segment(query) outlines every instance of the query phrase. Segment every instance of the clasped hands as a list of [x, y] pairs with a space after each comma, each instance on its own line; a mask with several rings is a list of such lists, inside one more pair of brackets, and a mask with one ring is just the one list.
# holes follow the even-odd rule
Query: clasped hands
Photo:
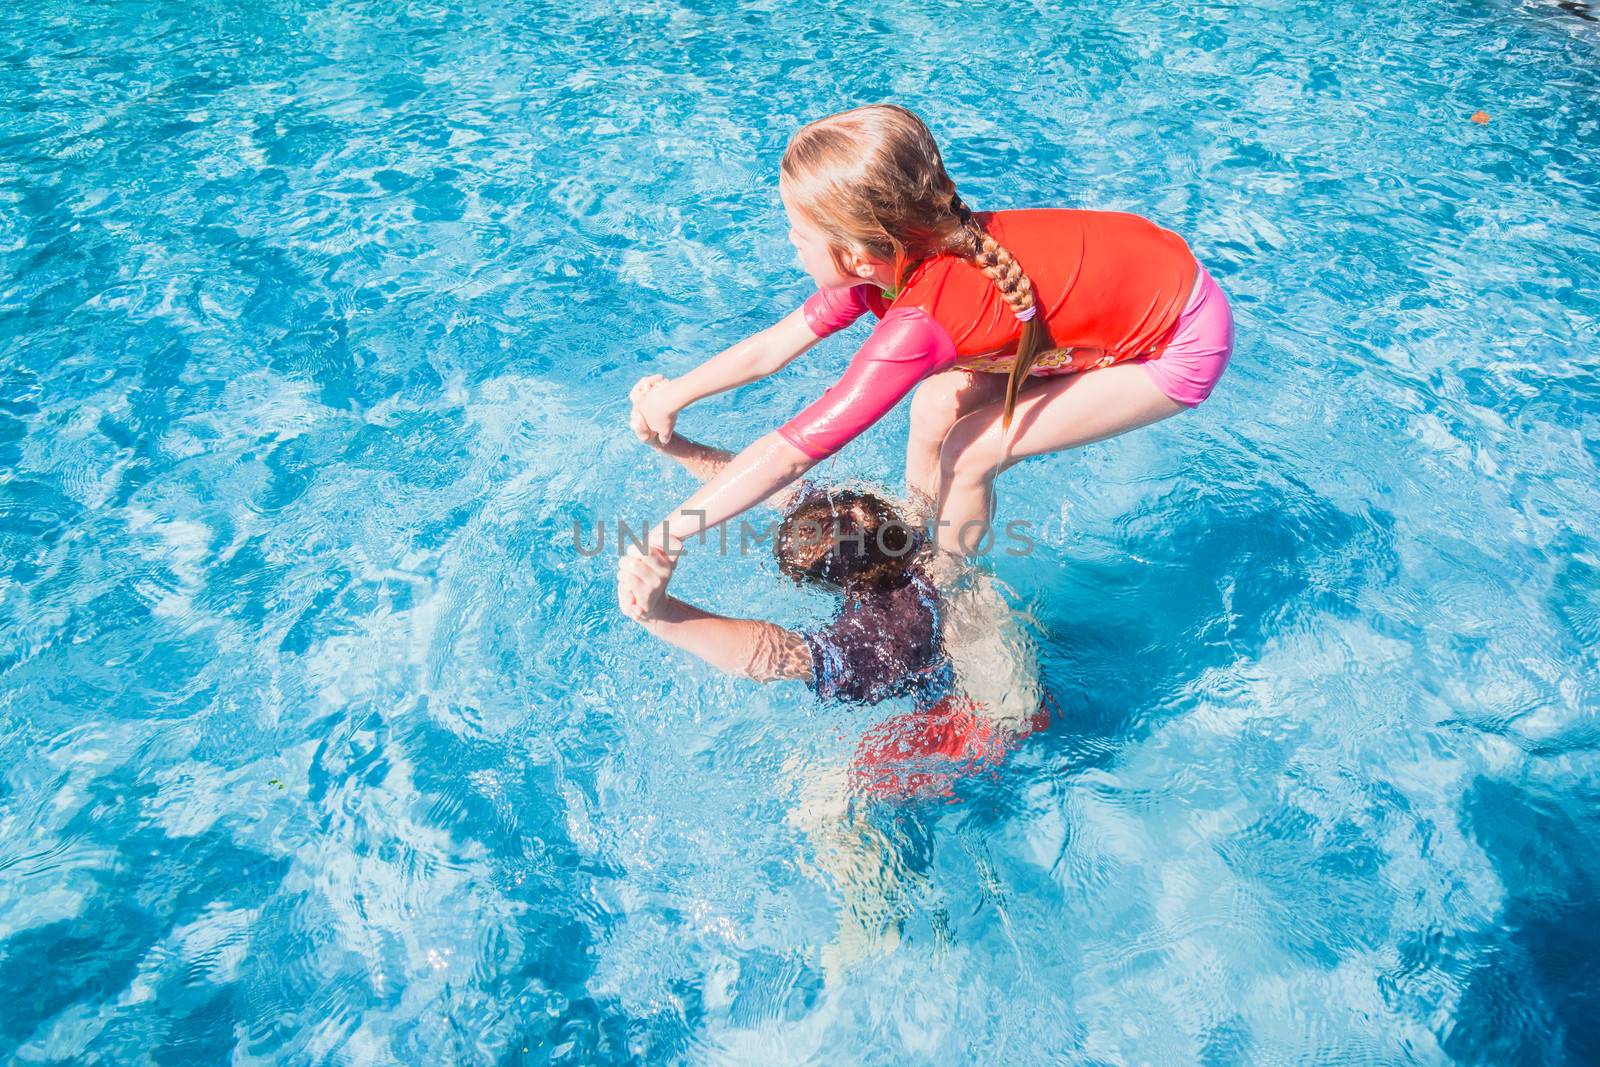
[[[658, 617], [667, 598], [667, 588], [682, 548], [682, 538], [669, 531], [664, 523], [649, 530], [645, 545], [631, 544], [619, 559], [617, 575], [618, 607], [626, 617], [641, 622]], [[641, 378], [630, 390], [631, 411], [628, 423], [640, 440], [658, 448], [671, 441], [678, 411], [664, 387], [668, 380], [660, 374]]]
[[629, 394], [632, 407], [629, 426], [642, 442], [657, 446], [669, 443], [672, 438], [679, 409], [666, 386], [669, 380], [657, 373], [638, 379]]

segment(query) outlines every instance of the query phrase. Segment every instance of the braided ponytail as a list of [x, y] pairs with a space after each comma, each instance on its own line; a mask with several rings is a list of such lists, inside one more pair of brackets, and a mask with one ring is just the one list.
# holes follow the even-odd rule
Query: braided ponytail
[[1032, 284], [1012, 253], [987, 233], [955, 191], [952, 182], [949, 205], [959, 224], [949, 243], [949, 251], [969, 260], [985, 274], [1017, 317], [1022, 320], [1017, 352], [1009, 373], [1002, 420], [1002, 428], [1009, 429], [1014, 412], [1017, 394], [1041, 351], [1041, 328]]

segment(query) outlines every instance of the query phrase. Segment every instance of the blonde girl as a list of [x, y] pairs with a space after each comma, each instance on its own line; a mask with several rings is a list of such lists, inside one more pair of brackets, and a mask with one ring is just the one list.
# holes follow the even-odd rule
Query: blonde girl
[[631, 425], [642, 440], [670, 438], [678, 411], [697, 400], [774, 373], [825, 337], [870, 311], [879, 322], [838, 382], [793, 418], [753, 443], [652, 530], [651, 541], [676, 558], [684, 538], [744, 513], [834, 453], [912, 393], [907, 461], [908, 489], [933, 501], [940, 549], [970, 555], [987, 545], [994, 478], [1022, 460], [1115, 436], [1195, 407], [1210, 395], [1232, 352], [1233, 326], [1227, 299], [1179, 236], [1135, 215], [1059, 207], [973, 213], [955, 189], [931, 132], [915, 114], [897, 105], [872, 105], [816, 120], [793, 134], [781, 162], [780, 192], [800, 262], [820, 288], [793, 313], [675, 380], [649, 376], [634, 386]]

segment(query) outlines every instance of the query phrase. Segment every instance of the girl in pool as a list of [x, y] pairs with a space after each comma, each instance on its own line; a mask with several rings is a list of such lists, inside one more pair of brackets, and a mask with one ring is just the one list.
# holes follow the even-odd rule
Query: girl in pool
[[634, 424], [641, 437], [671, 438], [677, 414], [691, 402], [774, 373], [823, 338], [871, 311], [879, 322], [838, 383], [789, 421], [744, 449], [722, 471], [652, 530], [649, 540], [675, 562], [685, 537], [728, 521], [782, 488], [856, 437], [914, 390], [907, 456], [907, 490], [932, 502], [940, 549], [972, 555], [985, 546], [996, 474], [1024, 459], [1108, 438], [1191, 409], [1209, 396], [1231, 355], [1234, 327], [1226, 298], [1180, 237], [1132, 214], [1067, 209], [1036, 209], [973, 213], [961, 199], [927, 127], [910, 110], [875, 104], [816, 120], [793, 135], [781, 161], [780, 192], [800, 262], [820, 288], [799, 309], [676, 380], [643, 378], [634, 389]]

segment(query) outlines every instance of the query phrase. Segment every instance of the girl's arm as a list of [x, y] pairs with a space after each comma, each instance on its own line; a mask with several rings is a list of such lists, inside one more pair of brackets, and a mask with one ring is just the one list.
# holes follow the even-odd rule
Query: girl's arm
[[640, 379], [630, 394], [633, 404], [632, 423], [641, 440], [664, 443], [672, 439], [677, 414], [684, 408], [701, 399], [760, 379], [775, 373], [819, 341], [820, 337], [808, 323], [806, 311], [803, 306], [770, 327], [739, 342], [677, 379], [668, 379], [658, 375]]
[[779, 429], [764, 436], [734, 457], [720, 472], [653, 530], [649, 543], [675, 550], [682, 540], [720, 525], [765, 499], [844, 446], [889, 411], [921, 380], [956, 361], [955, 344], [943, 328], [921, 309], [895, 309], [885, 316], [839, 381], [819, 399]]
[[771, 327], [736, 344], [674, 381], [656, 375], [639, 381], [633, 391], [635, 429], [644, 441], [653, 436], [662, 443], [671, 439], [677, 413], [699, 399], [763, 378], [777, 372], [820, 340], [850, 325], [869, 310], [871, 285], [859, 285], [847, 289], [819, 290], [808, 297], [802, 306]]
[[670, 380], [662, 385], [680, 408], [712, 395], [758, 380], [777, 372], [820, 340], [808, 324], [803, 308], [798, 308], [774, 325], [735, 344], [679, 378]]
[[762, 437], [735, 456], [717, 474], [653, 529], [648, 536], [648, 544], [676, 552], [685, 540], [717, 527], [771, 497], [819, 462], [784, 438], [777, 430]]

